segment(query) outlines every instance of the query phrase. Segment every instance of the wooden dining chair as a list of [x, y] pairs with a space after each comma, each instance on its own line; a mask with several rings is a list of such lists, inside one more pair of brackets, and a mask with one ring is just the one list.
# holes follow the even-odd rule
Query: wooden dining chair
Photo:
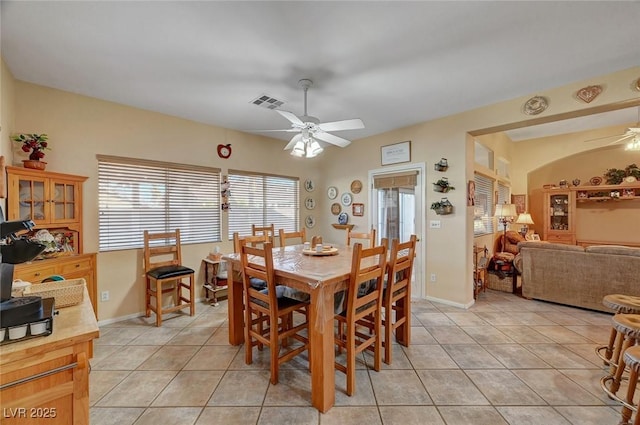
[[[180, 229], [171, 232], [151, 233], [145, 229], [144, 234], [144, 264], [146, 288], [145, 293], [145, 317], [149, 317], [152, 310], [156, 315], [156, 326], [161, 327], [163, 314], [189, 308], [191, 317], [195, 314], [195, 293], [194, 270], [182, 265]], [[173, 293], [174, 305], [170, 307], [163, 307], [163, 297], [164, 293]], [[150, 302], [153, 297], [156, 303]]]
[[[278, 298], [280, 288], [276, 286], [273, 262], [272, 245], [269, 241], [262, 247], [252, 247], [241, 241], [241, 264], [243, 272], [243, 279], [245, 314], [245, 364], [252, 364], [253, 356], [253, 347], [267, 346], [270, 350], [270, 365], [271, 376], [270, 381], [273, 385], [278, 383], [279, 368], [281, 364], [309, 349], [309, 339], [300, 333], [304, 330], [308, 330], [308, 303], [295, 300], [283, 296]], [[252, 278], [266, 281], [267, 285], [266, 290], [258, 290], [253, 287], [250, 282]], [[304, 321], [294, 323], [293, 315], [296, 311], [305, 317]], [[297, 340], [300, 344], [288, 344], [288, 337]]]
[[252, 235], [256, 236], [259, 235], [263, 235], [268, 237], [270, 241], [273, 245], [275, 236], [276, 237], [274, 224], [269, 225], [265, 226], [258, 226], [254, 224], [252, 224]]
[[410, 342], [411, 310], [411, 280], [417, 240], [416, 235], [411, 235], [409, 241], [400, 243], [398, 239], [393, 239], [387, 267], [386, 285], [384, 290], [383, 299], [384, 314], [382, 321], [384, 329], [384, 363], [391, 364], [392, 359], [392, 336], [399, 327], [402, 333], [401, 338], [396, 337], [403, 345], [408, 347]]
[[252, 235], [240, 236], [238, 232], [234, 232], [233, 235], [234, 253], [240, 253], [240, 247], [242, 242], [243, 242], [252, 246], [260, 246], [267, 242], [271, 242], [268, 236], [264, 235]]
[[376, 236], [376, 230], [371, 228], [371, 231], [367, 233], [361, 232], [353, 232], [348, 227], [346, 230], [346, 245], [350, 247], [352, 239], [356, 239], [364, 241], [368, 241], [368, 247], [370, 248], [375, 246]]
[[[351, 270], [345, 303], [346, 309], [341, 313], [335, 315], [338, 327], [334, 343], [341, 349], [346, 349], [346, 366], [335, 361], [335, 368], [346, 374], [347, 387], [346, 392], [349, 396], [353, 395], [355, 388], [355, 374], [356, 356], [369, 347], [373, 348], [374, 356], [374, 370], [379, 371], [381, 366], [382, 336], [382, 322], [381, 317], [383, 286], [383, 279], [385, 275], [387, 247], [383, 245], [364, 249], [361, 243], [355, 243], [353, 249]], [[370, 281], [370, 291], [358, 298], [358, 290], [361, 284], [365, 284]], [[368, 326], [364, 321], [366, 317], [373, 317], [373, 329], [363, 332]]]
[[302, 230], [295, 232], [287, 232], [283, 229], [279, 229], [279, 242], [281, 247], [285, 247], [287, 239], [299, 239], [299, 243], [303, 243], [306, 242], [306, 232], [303, 227]]

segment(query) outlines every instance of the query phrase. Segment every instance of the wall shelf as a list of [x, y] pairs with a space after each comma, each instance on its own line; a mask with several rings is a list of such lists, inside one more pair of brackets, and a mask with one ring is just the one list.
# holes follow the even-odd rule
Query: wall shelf
[[332, 223], [332, 226], [337, 229], [347, 229], [352, 230], [354, 226], [353, 224], [340, 224]]

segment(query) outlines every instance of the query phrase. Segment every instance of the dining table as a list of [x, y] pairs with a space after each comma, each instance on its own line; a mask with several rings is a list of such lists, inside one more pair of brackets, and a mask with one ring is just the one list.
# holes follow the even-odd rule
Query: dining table
[[[327, 412], [335, 404], [335, 375], [334, 371], [335, 357], [334, 334], [335, 294], [347, 289], [351, 271], [353, 247], [347, 246], [331, 245], [338, 250], [331, 255], [311, 253], [301, 244], [273, 248], [273, 260], [276, 284], [286, 286], [295, 291], [309, 294], [309, 325], [311, 376], [311, 404], [321, 412]], [[229, 269], [233, 271], [228, 293], [229, 342], [232, 346], [244, 343], [243, 288], [239, 253], [223, 255], [223, 259], [229, 262]], [[408, 342], [410, 329], [407, 325], [397, 328], [397, 339], [399, 343]], [[375, 265], [375, 257], [363, 259], [362, 266]]]

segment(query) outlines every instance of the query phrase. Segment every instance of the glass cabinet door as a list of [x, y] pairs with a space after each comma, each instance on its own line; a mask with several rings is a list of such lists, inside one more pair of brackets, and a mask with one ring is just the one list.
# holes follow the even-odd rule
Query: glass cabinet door
[[570, 200], [568, 194], [555, 194], [550, 196], [550, 230], [570, 230], [570, 206], [569, 204]]
[[36, 222], [46, 220], [46, 211], [45, 207], [46, 203], [46, 194], [45, 190], [46, 186], [44, 180], [27, 180], [19, 179], [19, 218], [22, 220], [26, 220], [30, 219]]
[[51, 222], [62, 222], [76, 219], [77, 209], [76, 188], [76, 184], [72, 182], [66, 182], [54, 181], [52, 184], [52, 194], [51, 198], [52, 210]]

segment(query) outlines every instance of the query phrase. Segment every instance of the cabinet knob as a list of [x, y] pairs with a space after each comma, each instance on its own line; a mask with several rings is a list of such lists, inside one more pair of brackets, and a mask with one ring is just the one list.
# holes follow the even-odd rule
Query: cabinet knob
[[36, 271], [35, 276], [40, 276], [40, 274], [41, 273], [37, 272]]

